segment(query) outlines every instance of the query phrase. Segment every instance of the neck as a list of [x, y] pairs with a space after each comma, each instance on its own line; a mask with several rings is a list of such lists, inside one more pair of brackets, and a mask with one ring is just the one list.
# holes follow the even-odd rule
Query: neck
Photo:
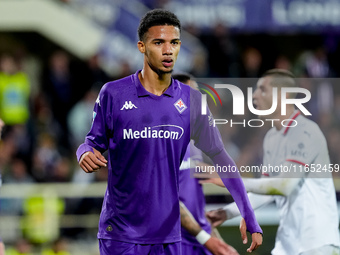
[[293, 106], [289, 105], [288, 107], [287, 105], [286, 111], [286, 115], [281, 115], [280, 112], [281, 114], [281, 109], [279, 109], [279, 113], [272, 119], [277, 119], [280, 121], [276, 121], [274, 122], [274, 126], [275, 126], [277, 130], [281, 130], [283, 127], [281, 123], [284, 120], [288, 118], [292, 115], [295, 110], [295, 108]]
[[145, 68], [145, 65], [143, 69], [138, 75], [138, 77], [141, 83], [146, 90], [151, 93], [159, 96], [163, 94], [167, 89], [170, 85], [171, 81], [171, 73], [160, 73], [160, 74], [156, 72], [150, 68]]

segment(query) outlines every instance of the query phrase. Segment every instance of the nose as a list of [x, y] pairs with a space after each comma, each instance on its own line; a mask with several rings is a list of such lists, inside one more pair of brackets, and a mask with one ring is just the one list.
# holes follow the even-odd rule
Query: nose
[[163, 49], [163, 55], [172, 55], [172, 48], [170, 43], [165, 43]]
[[252, 95], [252, 98], [255, 99], [257, 98], [259, 89], [257, 88], [256, 88]]
[[256, 88], [252, 95], [253, 103], [256, 105], [258, 98], [260, 90], [257, 88]]

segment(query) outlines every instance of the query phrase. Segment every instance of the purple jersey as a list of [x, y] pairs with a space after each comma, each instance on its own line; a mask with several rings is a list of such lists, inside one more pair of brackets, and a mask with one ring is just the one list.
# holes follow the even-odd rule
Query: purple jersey
[[[201, 184], [199, 184], [198, 179], [192, 177], [191, 175], [192, 167], [195, 167], [195, 162], [203, 162], [202, 152], [194, 146], [193, 142], [191, 141], [184, 156], [182, 163], [180, 167], [179, 178], [179, 198], [185, 205], [202, 228], [209, 233], [211, 233], [211, 226], [206, 217], [205, 216], [205, 198]], [[182, 233], [182, 242], [194, 245], [201, 246], [201, 245], [196, 239], [196, 238], [189, 233], [182, 227], [181, 229]]]
[[[179, 167], [185, 153], [191, 137], [196, 141], [195, 145], [211, 157], [214, 162], [221, 165], [231, 163], [230, 159], [224, 149], [218, 130], [211, 126], [211, 118], [200, 113], [201, 93], [173, 79], [168, 89], [160, 97], [145, 90], [138, 78], [139, 71], [133, 75], [105, 84], [100, 92], [94, 108], [93, 121], [92, 127], [85, 139], [85, 143], [78, 148], [77, 154], [78, 160], [83, 153], [93, 147], [101, 152], [108, 150], [108, 184], [103, 203], [99, 226], [98, 238], [143, 244], [169, 243], [180, 241], [180, 218], [178, 196], [178, 181]], [[248, 200], [243, 198], [246, 194], [243, 183], [239, 178], [234, 180], [225, 180], [226, 185], [229, 185], [239, 204], [241, 212], [246, 215], [247, 226], [258, 226]], [[189, 107], [192, 103], [196, 107]]]

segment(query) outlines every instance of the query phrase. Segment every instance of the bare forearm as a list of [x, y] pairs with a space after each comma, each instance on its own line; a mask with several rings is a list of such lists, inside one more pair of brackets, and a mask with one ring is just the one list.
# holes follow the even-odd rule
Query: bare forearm
[[266, 195], [275, 195], [288, 196], [294, 189], [298, 184], [301, 180], [298, 178], [262, 178], [258, 179], [246, 178], [244, 179], [243, 179], [245, 187], [246, 187], [247, 191], [257, 194]]
[[180, 211], [181, 223], [182, 227], [186, 229], [191, 235], [196, 236], [202, 229], [190, 212], [182, 202], [180, 202]]
[[212, 228], [211, 235], [213, 237], [215, 237], [221, 240], [223, 240], [223, 239], [220, 234], [219, 232], [216, 228]]
[[[250, 193], [248, 193], [248, 197], [250, 201], [252, 208], [255, 210], [269, 203], [274, 201], [274, 196], [262, 195]], [[226, 215], [226, 219], [231, 219], [240, 215], [240, 213], [235, 203], [231, 203], [222, 208], [225, 210], [227, 217]]]

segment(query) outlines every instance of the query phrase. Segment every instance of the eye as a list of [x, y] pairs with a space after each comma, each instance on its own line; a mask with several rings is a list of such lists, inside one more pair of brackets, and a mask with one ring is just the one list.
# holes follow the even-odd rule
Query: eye
[[174, 45], [178, 45], [179, 44], [178, 41], [173, 41], [172, 44]]
[[161, 42], [160, 41], [156, 41], [155, 44], [156, 45], [161, 45]]

